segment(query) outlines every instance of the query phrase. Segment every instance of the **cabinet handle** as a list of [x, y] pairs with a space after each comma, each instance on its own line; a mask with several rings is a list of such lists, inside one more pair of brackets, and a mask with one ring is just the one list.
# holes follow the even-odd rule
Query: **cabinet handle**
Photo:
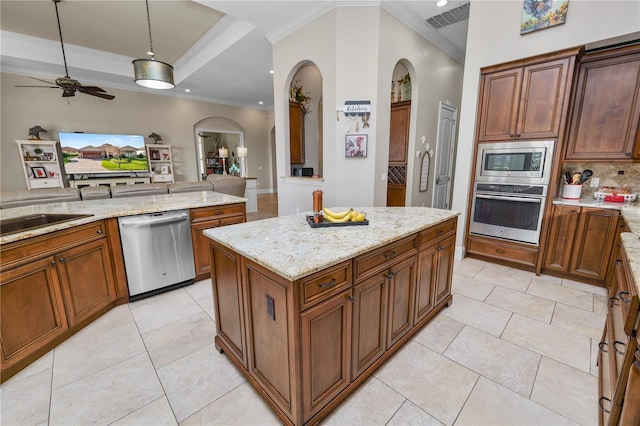
[[631, 299], [628, 299], [623, 296], [625, 295], [629, 295], [629, 293], [624, 291], [620, 291], [618, 294], [619, 299], [626, 303], [630, 303], [631, 301]]
[[604, 353], [608, 353], [608, 352], [605, 347], [606, 346], [608, 346], [609, 345], [605, 342], [602, 341], [598, 343], [599, 350]]
[[397, 254], [396, 250], [391, 252], [386, 254], [383, 256], [387, 259], [390, 259], [396, 256]]
[[437, 251], [441, 251], [445, 249], [445, 247], [441, 246], [440, 245], [437, 249]]
[[56, 261], [54, 260], [52, 260], [51, 263], [51, 265], [56, 265]]
[[631, 155], [631, 152], [627, 152], [624, 154], [628, 157], [631, 157], [632, 153]]
[[516, 133], [515, 137], [518, 138], [522, 135], [518, 133]]
[[389, 279], [389, 280], [397, 276], [398, 274], [398, 272], [392, 272], [390, 273], [386, 275], [385, 274], [385, 278]]
[[62, 258], [59, 258], [60, 263], [61, 262], [65, 262], [65, 258], [64, 257], [60, 257]]
[[348, 299], [350, 302], [354, 302], [355, 299], [354, 296], [350, 295], [349, 297], [348, 295]]
[[600, 397], [598, 404], [599, 404], [600, 409], [604, 411], [604, 412], [608, 414], [611, 412], [608, 410], [606, 410], [602, 404], [602, 401], [605, 400], [609, 402], [610, 404], [611, 400], [610, 399], [603, 396], [604, 397]]
[[513, 138], [515, 136], [512, 132], [511, 134], [510, 132], [509, 137]]
[[444, 234], [444, 230], [439, 230], [436, 232], [436, 236], [440, 236], [440, 235]]
[[495, 252], [499, 254], [505, 254], [505, 250], [501, 249], [496, 249]]
[[624, 355], [624, 351], [620, 351], [617, 347], [616, 345], [619, 344], [623, 345], [625, 348], [626, 346], [625, 342], [617, 341], [618, 340], [614, 341], [613, 345], [615, 352], [621, 355]]
[[328, 282], [323, 284], [319, 284], [318, 287], [323, 289], [332, 287], [332, 286], [336, 284], [336, 280], [335, 278]]
[[619, 299], [615, 297], [610, 297], [609, 300], [610, 307], [616, 306], [620, 306], [618, 305], [620, 304], [615, 302], [620, 300]]
[[97, 234], [102, 234], [102, 230], [100, 229], [98, 229], [97, 232]]

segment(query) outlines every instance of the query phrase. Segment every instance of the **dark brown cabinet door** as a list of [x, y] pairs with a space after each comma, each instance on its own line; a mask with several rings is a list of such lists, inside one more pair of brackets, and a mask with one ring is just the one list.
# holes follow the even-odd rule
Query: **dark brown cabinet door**
[[394, 344], [412, 328], [413, 324], [414, 296], [414, 291], [416, 280], [416, 256], [413, 256], [391, 267], [386, 277], [389, 281], [389, 298], [387, 336], [387, 349]]
[[359, 283], [354, 287], [353, 316], [352, 372], [352, 381], [384, 353], [386, 348], [387, 322], [387, 304], [389, 288], [389, 283], [386, 270]]
[[592, 160], [596, 161], [629, 160], [640, 153], [639, 136], [638, 132], [640, 117], [640, 46], [635, 46], [586, 56], [580, 63], [575, 96], [572, 108], [569, 135], [565, 158], [569, 160]]
[[553, 138], [558, 136], [563, 111], [568, 72], [572, 60], [567, 58], [488, 74], [482, 78], [482, 99], [480, 115], [480, 125], [479, 140], [485, 141], [544, 138]]
[[434, 298], [435, 296], [434, 306], [436, 306], [451, 294], [451, 288], [453, 269], [453, 264], [455, 245], [455, 237], [453, 236], [439, 243], [436, 249], [437, 256], [436, 271], [436, 278], [434, 284]]
[[579, 217], [582, 208], [575, 206], [566, 206], [558, 205], [553, 207], [553, 213], [550, 226], [549, 237], [546, 246], [544, 261], [544, 268], [561, 272], [568, 272]]
[[8, 368], [27, 357], [42, 355], [38, 350], [45, 349], [45, 345], [62, 335], [68, 328], [60, 286], [56, 270], [53, 264], [53, 257], [46, 257], [23, 266], [3, 271], [0, 275], [0, 311], [1, 361], [3, 374]]
[[418, 275], [416, 287], [414, 324], [417, 324], [433, 310], [435, 300], [434, 296], [437, 267], [437, 246], [432, 246], [421, 251], [418, 255]]
[[304, 114], [304, 109], [302, 104], [294, 102], [289, 102], [289, 121], [290, 127], [289, 131], [290, 145], [290, 164], [301, 164], [305, 163], [305, 137]]
[[73, 326], [111, 304], [116, 298], [116, 294], [112, 263], [110, 259], [107, 241], [103, 238], [65, 251], [55, 256], [56, 261], [61, 280], [62, 293], [64, 298], [69, 325]]
[[408, 144], [411, 104], [410, 100], [393, 104], [391, 107], [390, 132], [389, 149], [389, 164], [394, 164], [407, 165]]
[[302, 381], [303, 418], [305, 422], [308, 420], [349, 385], [351, 370], [350, 366], [351, 354], [351, 331], [352, 303], [350, 299], [351, 290], [348, 290], [325, 302], [304, 312], [301, 316]]
[[604, 281], [612, 251], [618, 225], [619, 211], [615, 209], [582, 208], [576, 234], [575, 247], [571, 262], [570, 273], [576, 276]]

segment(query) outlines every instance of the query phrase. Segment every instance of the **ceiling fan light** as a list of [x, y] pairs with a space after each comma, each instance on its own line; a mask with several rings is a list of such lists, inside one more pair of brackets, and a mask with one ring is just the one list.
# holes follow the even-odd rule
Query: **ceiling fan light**
[[146, 88], [157, 89], [171, 89], [175, 87], [173, 75], [173, 67], [166, 63], [150, 59], [137, 59], [132, 61], [134, 68], [134, 79], [135, 83]]

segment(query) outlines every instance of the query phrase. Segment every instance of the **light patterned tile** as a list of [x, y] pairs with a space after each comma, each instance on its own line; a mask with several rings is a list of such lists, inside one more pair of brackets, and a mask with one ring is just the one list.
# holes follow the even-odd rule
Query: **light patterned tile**
[[108, 424], [127, 415], [159, 398], [163, 395], [163, 390], [148, 355], [145, 353], [54, 390], [51, 397], [50, 425], [59, 425]]
[[563, 304], [572, 306], [589, 311], [593, 311], [593, 293], [554, 284], [544, 280], [534, 278], [526, 293], [558, 302]]
[[426, 326], [415, 335], [413, 340], [441, 354], [453, 340], [464, 326], [465, 325], [444, 315], [440, 312], [437, 316], [430, 321]]
[[452, 280], [452, 293], [456, 294], [460, 294], [479, 301], [484, 301], [495, 286], [492, 284], [454, 273]]
[[501, 337], [508, 341], [529, 349], [543, 355], [572, 366], [586, 372], [590, 371], [591, 338], [548, 324], [516, 314], [514, 314], [505, 329]]
[[411, 402], [407, 400], [394, 415], [388, 423], [386, 423], [386, 426], [440, 426], [443, 424]]
[[549, 323], [554, 312], [555, 302], [503, 287], [497, 286], [495, 288], [487, 298], [485, 302], [491, 305], [517, 313], [532, 318]]
[[558, 303], [554, 312], [551, 324], [565, 329], [570, 330], [595, 339], [599, 339], [602, 335], [606, 318], [606, 314], [600, 314], [587, 311]]
[[585, 283], [573, 280], [567, 279], [562, 279], [562, 284], [563, 286], [588, 292], [606, 297], [608, 294], [607, 289], [604, 287]]
[[541, 356], [536, 353], [465, 325], [465, 327], [443, 354], [448, 358], [526, 397], [530, 395], [536, 375]]
[[517, 291], [524, 292], [526, 291], [532, 279], [530, 275], [525, 275], [512, 269], [506, 268], [501, 268], [487, 267], [474, 276], [474, 278], [488, 283], [493, 284], [512, 289]]
[[455, 423], [456, 426], [468, 425], [473, 426], [485, 425], [489, 426], [508, 425], [576, 425], [572, 421], [488, 379], [481, 377], [461, 411]]
[[212, 287], [211, 278], [199, 281], [198, 281], [188, 286], [184, 287], [185, 291], [196, 300], [208, 296], [212, 297]]
[[220, 397], [244, 382], [245, 380], [231, 362], [226, 355], [218, 353], [213, 344], [181, 358], [157, 370], [157, 374], [161, 381], [170, 404], [179, 422], [189, 417]]
[[132, 313], [141, 333], [144, 333], [154, 329], [202, 311], [202, 309], [183, 287], [175, 290], [149, 298], [140, 300], [129, 304]]
[[402, 348], [373, 375], [442, 423], [452, 424], [478, 379], [478, 374], [424, 347], [413, 342], [409, 342]]
[[607, 296], [603, 296], [598, 294], [594, 294], [594, 305], [593, 309], [594, 313], [595, 313], [607, 316], [608, 312], [608, 307], [609, 297]]
[[481, 270], [485, 267], [486, 263], [482, 261], [468, 257], [461, 260], [454, 260], [454, 273], [465, 276], [470, 277], [474, 276]]
[[498, 336], [502, 333], [511, 315], [509, 311], [481, 302], [468, 298], [462, 295], [454, 295], [452, 305], [442, 311], [443, 315], [491, 334]]
[[245, 382], [189, 417], [180, 423], [181, 426], [200, 425], [210, 425], [215, 426], [234, 425], [254, 426], [282, 425], [281, 421], [248, 382]]
[[52, 370], [48, 369], [29, 375], [18, 380], [15, 377], [4, 383], [0, 389], [0, 407], [1, 413], [0, 417], [2, 425], [35, 425], [43, 422], [47, 422], [49, 418], [49, 411]]
[[213, 300], [213, 296], [205, 296], [205, 297], [197, 299], [196, 301], [203, 311], [207, 313], [211, 319], [215, 322], [215, 312]]
[[598, 423], [598, 381], [597, 377], [548, 358], [543, 357], [533, 390], [531, 399], [561, 414], [582, 425], [594, 425]]
[[20, 380], [47, 370], [52, 370], [53, 366], [53, 358], [54, 351], [52, 350], [47, 353], [39, 358], [7, 381], [4, 383], [11, 383], [9, 382]]
[[367, 381], [352, 394], [323, 421], [323, 425], [385, 425], [402, 405], [406, 399], [388, 386], [384, 384], [374, 377], [369, 377]]
[[173, 322], [145, 333], [142, 336], [150, 356], [156, 369], [160, 368], [182, 357], [212, 344], [215, 336], [215, 325], [212, 319], [204, 312], [200, 312]]
[[113, 426], [133, 426], [142, 425], [165, 426], [170, 426], [177, 425], [177, 422], [166, 397], [162, 395], [162, 397], [140, 408], [128, 415], [111, 424]]

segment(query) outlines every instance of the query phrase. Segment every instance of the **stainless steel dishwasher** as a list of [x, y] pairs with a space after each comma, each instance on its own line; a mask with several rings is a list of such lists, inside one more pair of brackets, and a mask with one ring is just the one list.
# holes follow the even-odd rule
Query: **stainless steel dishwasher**
[[194, 258], [189, 216], [189, 210], [173, 211], [122, 217], [118, 219], [130, 300], [136, 300], [192, 283], [195, 276]]

